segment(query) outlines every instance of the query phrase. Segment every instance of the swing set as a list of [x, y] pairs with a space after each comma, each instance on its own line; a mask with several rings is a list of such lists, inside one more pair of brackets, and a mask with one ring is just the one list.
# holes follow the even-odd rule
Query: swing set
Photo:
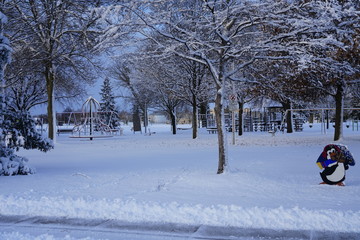
[[[328, 111], [334, 111], [337, 109], [333, 108], [313, 108], [311, 109], [287, 109], [284, 114], [283, 117], [281, 124], [281, 130], [284, 131], [286, 123], [286, 117], [289, 111], [290, 112], [320, 112], [320, 113], [321, 133], [326, 134], [326, 130], [327, 128], [326, 126], [327, 122], [325, 118], [325, 117], [328, 113]], [[359, 120], [355, 119], [352, 120], [352, 124], [353, 132], [356, 128], [357, 132], [359, 128], [358, 126]], [[360, 108], [343, 108], [343, 110], [352, 110], [359, 111], [360, 109]], [[348, 127], [351, 125], [347, 124], [346, 126]], [[312, 125], [309, 126], [312, 127]]]

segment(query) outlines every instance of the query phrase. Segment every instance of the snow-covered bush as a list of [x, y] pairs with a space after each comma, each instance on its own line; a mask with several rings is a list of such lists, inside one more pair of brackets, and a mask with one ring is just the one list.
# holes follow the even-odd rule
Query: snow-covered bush
[[29, 113], [23, 112], [18, 113], [9, 110], [5, 101], [0, 108], [2, 116], [0, 119], [0, 135], [1, 139], [0, 150], [0, 175], [26, 175], [35, 173], [35, 170], [27, 165], [28, 159], [16, 155], [15, 152], [21, 148], [28, 149], [38, 149], [45, 152], [53, 148], [52, 142], [42, 137], [41, 134], [36, 131], [35, 122], [32, 118]]
[[3, 175], [7, 176], [16, 175], [26, 175], [35, 173], [35, 169], [30, 167], [27, 165], [28, 159], [14, 154], [14, 150], [9, 148], [1, 148], [0, 151], [1, 151], [0, 156], [1, 154], [0, 161], [0, 176]]

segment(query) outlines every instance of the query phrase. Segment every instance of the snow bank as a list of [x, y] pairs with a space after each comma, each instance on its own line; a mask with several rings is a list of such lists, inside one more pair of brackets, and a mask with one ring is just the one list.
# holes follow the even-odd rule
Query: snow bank
[[324, 231], [347, 232], [360, 232], [360, 211], [312, 210], [296, 207], [287, 209], [282, 207], [276, 208], [255, 207], [245, 208], [234, 205], [222, 205], [210, 206], [182, 204], [175, 202], [168, 203], [144, 202], [140, 202], [135, 200], [105, 199], [100, 200], [79, 198], [74, 199], [58, 197], [43, 197], [36, 199], [26, 199], [19, 197], [10, 196], [8, 197], [0, 196], [0, 212], [4, 215], [19, 215], [59, 217], [93, 219], [107, 219], [131, 222], [170, 223], [175, 223], [193, 225], [205, 225], [227, 227], [236, 227], [258, 229], [293, 230], [307, 230]]

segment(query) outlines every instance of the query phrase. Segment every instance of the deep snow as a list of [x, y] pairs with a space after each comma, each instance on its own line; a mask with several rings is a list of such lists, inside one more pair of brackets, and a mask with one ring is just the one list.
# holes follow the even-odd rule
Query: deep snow
[[[339, 143], [346, 144], [358, 163], [347, 171], [346, 187], [320, 185], [319, 169], [315, 163], [324, 146], [332, 142], [333, 128], [325, 134], [321, 134], [320, 126], [305, 127], [304, 131], [291, 134], [278, 133], [273, 137], [268, 132], [248, 133], [236, 138], [236, 145], [231, 144], [231, 134], [228, 135], [229, 145], [229, 169], [225, 174], [217, 175], [217, 138], [215, 134], [209, 134], [202, 128], [198, 139], [191, 139], [191, 130], [179, 130], [178, 135], [172, 135], [168, 126], [160, 125], [153, 125], [150, 130], [157, 133], [148, 136], [138, 133], [132, 134], [129, 127], [125, 127], [124, 135], [90, 141], [86, 139], [73, 139], [64, 134], [58, 136], [55, 149], [47, 153], [36, 151], [21, 151], [19, 155], [23, 155], [30, 159], [29, 164], [37, 170], [35, 175], [4, 177], [0, 177], [0, 220], [13, 216], [67, 219], [100, 220], [152, 224], [156, 225], [179, 224], [183, 226], [212, 226], [221, 229], [251, 229], [283, 231], [342, 233], [360, 235], [360, 178], [359, 155], [360, 131], [345, 128], [344, 139]], [[0, 225], [0, 239], [31, 239], [36, 233], [20, 232], [6, 225]], [[59, 233], [45, 235], [38, 233], [38, 239], [57, 239]], [[68, 239], [84, 239], [76, 236], [67, 236]], [[87, 239], [99, 239], [90, 233]]]

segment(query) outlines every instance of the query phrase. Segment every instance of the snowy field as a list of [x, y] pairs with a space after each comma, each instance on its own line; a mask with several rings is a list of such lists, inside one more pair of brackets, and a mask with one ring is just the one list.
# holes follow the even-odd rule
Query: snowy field
[[169, 126], [153, 125], [150, 130], [156, 133], [149, 136], [131, 133], [130, 127], [125, 127], [124, 135], [90, 141], [86, 139], [71, 139], [65, 133], [58, 137], [55, 149], [47, 153], [36, 151], [22, 151], [18, 154], [25, 156], [30, 160], [29, 164], [37, 170], [36, 175], [0, 177], [0, 239], [12, 240], [105, 239], [291, 239], [360, 239], [360, 136], [360, 132], [345, 127], [344, 138], [340, 143], [347, 145], [358, 163], [347, 170], [346, 187], [320, 185], [319, 169], [315, 163], [326, 144], [332, 143], [333, 129], [322, 135], [319, 125], [310, 128], [306, 125], [303, 132], [288, 134], [277, 133], [274, 137], [267, 133], [246, 133], [241, 137], [237, 136], [235, 146], [231, 142], [231, 133], [228, 134], [229, 148], [229, 169], [225, 174], [217, 175], [217, 136], [200, 129], [200, 137], [194, 141], [191, 137], [191, 130], [179, 130], [178, 135], [172, 135]]

